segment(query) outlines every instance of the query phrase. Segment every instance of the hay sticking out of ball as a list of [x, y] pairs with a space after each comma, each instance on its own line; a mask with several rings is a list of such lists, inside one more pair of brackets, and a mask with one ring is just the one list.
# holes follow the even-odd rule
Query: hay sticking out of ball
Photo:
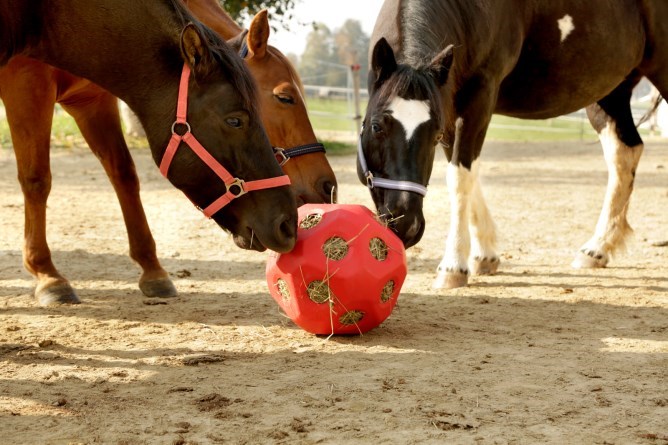
[[389, 280], [386, 284], [381, 292], [381, 301], [384, 303], [388, 301], [391, 297], [394, 291], [395, 284], [393, 280]]
[[375, 237], [370, 240], [369, 247], [371, 253], [374, 258], [379, 261], [383, 261], [387, 258], [388, 252], [388, 248], [386, 243], [382, 239]]
[[339, 318], [339, 322], [343, 325], [351, 325], [356, 324], [361, 321], [364, 316], [364, 312], [356, 310], [352, 310], [347, 312], [340, 317]]
[[344, 258], [347, 254], [349, 249], [347, 242], [343, 238], [336, 236], [330, 238], [323, 244], [322, 249], [323, 252], [326, 257], [333, 260], [340, 260]]
[[326, 302], [330, 300], [333, 295], [328, 285], [323, 281], [319, 280], [315, 280], [310, 283], [307, 287], [307, 292], [310, 299], [316, 303], [321, 304]]
[[286, 281], [280, 278], [279, 278], [276, 284], [279, 293], [285, 301], [289, 300], [291, 296], [290, 293], [288, 285]]
[[308, 214], [305, 218], [303, 218], [299, 225], [300, 228], [307, 230], [312, 228], [316, 226], [320, 223], [322, 219], [322, 215], [318, 213]]

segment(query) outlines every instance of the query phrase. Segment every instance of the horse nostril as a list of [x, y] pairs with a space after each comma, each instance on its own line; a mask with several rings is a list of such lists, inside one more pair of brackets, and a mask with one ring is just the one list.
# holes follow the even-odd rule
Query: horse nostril
[[326, 180], [321, 183], [321, 194], [324, 199], [326, 203], [337, 203], [337, 194], [336, 183]]
[[285, 252], [289, 251], [293, 248], [296, 241], [296, 237], [297, 227], [296, 219], [288, 215], [284, 215], [278, 219], [275, 227], [276, 233], [276, 238], [285, 248]]

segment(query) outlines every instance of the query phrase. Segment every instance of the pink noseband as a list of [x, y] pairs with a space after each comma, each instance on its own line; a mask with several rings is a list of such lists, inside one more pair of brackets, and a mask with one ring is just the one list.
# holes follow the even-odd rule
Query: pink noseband
[[[202, 146], [191, 132], [191, 128], [186, 119], [187, 112], [188, 84], [190, 69], [188, 65], [184, 64], [180, 81], [177, 106], [176, 119], [171, 128], [172, 135], [161, 162], [160, 169], [163, 176], [167, 177], [170, 165], [182, 141], [188, 145], [214, 172], [225, 183], [227, 190], [223, 195], [205, 208], [201, 209], [205, 216], [210, 218], [233, 200], [249, 192], [264, 189], [282, 186], [290, 184], [289, 176], [285, 175], [277, 177], [247, 182], [239, 178], [234, 177]], [[179, 135], [175, 130], [178, 124], [185, 126], [186, 130], [183, 135]]]

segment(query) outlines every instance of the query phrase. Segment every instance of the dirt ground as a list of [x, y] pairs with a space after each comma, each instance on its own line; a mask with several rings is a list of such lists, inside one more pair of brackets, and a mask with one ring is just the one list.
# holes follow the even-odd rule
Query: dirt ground
[[[573, 270], [569, 265], [578, 247], [590, 237], [600, 209], [607, 174], [599, 145], [587, 142], [538, 144], [489, 143], [484, 147], [482, 171], [483, 189], [499, 229], [502, 264], [498, 276], [472, 278], [469, 288], [437, 292], [430, 287], [442, 254], [449, 212], [444, 179], [444, 159], [439, 154], [426, 203], [427, 231], [421, 243], [408, 251], [409, 274], [391, 318], [364, 336], [322, 338], [305, 333], [282, 314], [268, 293], [263, 271], [267, 254], [237, 250], [230, 237], [200, 215], [185, 198], [162, 178], [145, 149], [133, 151], [143, 185], [142, 194], [161, 260], [179, 288], [180, 297], [166, 301], [144, 298], [137, 287], [138, 269], [127, 256], [127, 240], [115, 196], [95, 158], [85, 148], [53, 150], [54, 185], [49, 203], [49, 240], [56, 263], [77, 289], [84, 303], [74, 307], [40, 308], [32, 297], [34, 282], [21, 265], [23, 206], [12, 150], [0, 149], [0, 442], [4, 444], [206, 444], [210, 443], [369, 444], [668, 444], [668, 247], [662, 246], [668, 239], [668, 143], [648, 143], [638, 173], [629, 216], [636, 235], [606, 270]], [[372, 205], [367, 191], [356, 181], [353, 156], [330, 158], [340, 181], [340, 202]]]

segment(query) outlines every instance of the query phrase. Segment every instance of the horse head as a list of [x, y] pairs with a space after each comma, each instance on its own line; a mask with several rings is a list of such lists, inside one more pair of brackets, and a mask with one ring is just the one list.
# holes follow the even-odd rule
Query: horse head
[[249, 69], [258, 85], [260, 110], [265, 129], [284, 171], [291, 179], [298, 204], [330, 202], [337, 183], [335, 176], [328, 162], [322, 145], [318, 144], [307, 113], [303, 85], [293, 65], [279, 50], [268, 44], [270, 29], [267, 11], [262, 9], [253, 19], [247, 32], [243, 32], [229, 42], [245, 59]]
[[402, 240], [406, 247], [411, 247], [419, 241], [424, 233], [425, 223], [422, 211], [423, 200], [432, 169], [436, 146], [442, 140], [445, 129], [445, 119], [440, 91], [447, 81], [453, 58], [452, 47], [448, 47], [423, 66], [414, 67], [397, 63], [393, 49], [382, 37], [373, 47], [369, 77], [369, 89], [370, 97], [360, 137], [357, 168], [360, 181], [369, 186], [372, 198], [379, 213]]
[[[190, 23], [182, 31], [180, 43], [183, 61], [190, 69], [190, 79], [186, 80], [187, 98], [187, 124], [176, 123], [172, 128], [179, 135], [191, 133], [203, 148], [198, 153], [191, 144], [177, 143], [173, 157], [162, 173], [200, 209], [215, 207], [207, 216], [234, 235], [235, 242], [239, 247], [261, 251], [267, 248], [281, 252], [290, 251], [294, 244], [296, 233], [296, 207], [293, 195], [286, 186], [253, 187], [251, 183], [257, 185], [283, 174], [273, 154], [256, 106], [256, 90], [249, 72], [238, 56], [215, 34], [207, 28]], [[138, 115], [144, 124], [151, 145], [161, 145], [167, 128], [155, 129], [155, 125], [146, 125], [147, 112], [165, 115], [165, 110], [143, 110]], [[154, 157], [163, 170], [165, 157], [162, 151], [154, 152]], [[222, 174], [213, 164], [223, 167], [229, 174]], [[219, 208], [214, 203], [231, 199]]]

